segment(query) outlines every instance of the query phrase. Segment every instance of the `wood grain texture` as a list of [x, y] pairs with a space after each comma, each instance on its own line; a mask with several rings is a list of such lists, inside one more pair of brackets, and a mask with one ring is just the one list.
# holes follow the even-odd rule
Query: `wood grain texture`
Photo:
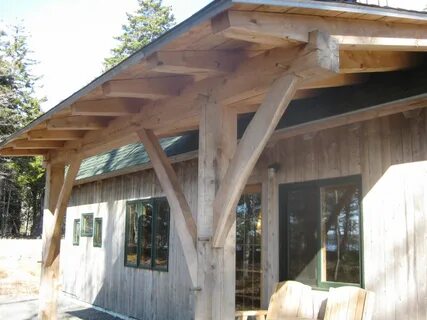
[[[375, 292], [374, 320], [427, 319], [427, 259], [425, 253], [427, 249], [427, 113], [425, 108], [417, 117], [407, 119], [401, 113], [311, 133], [277, 140], [263, 152], [250, 178], [250, 183], [263, 183], [263, 192], [270, 189], [267, 184], [278, 184], [362, 174], [363, 208], [364, 284], [366, 289]], [[86, 184], [75, 187], [67, 217], [67, 227], [65, 243], [61, 257], [64, 290], [87, 302], [91, 302], [108, 309], [133, 316], [139, 319], [175, 319], [179, 313], [181, 319], [191, 319], [194, 315], [195, 293], [190, 291], [191, 284], [176, 231], [172, 226], [170, 237], [169, 273], [162, 273], [124, 267], [124, 228], [125, 200], [164, 195], [151, 168], [140, 172]], [[94, 212], [95, 217], [103, 217], [104, 238], [102, 248], [93, 248], [91, 238], [81, 238], [80, 247], [72, 246], [72, 221], [84, 212]], [[197, 198], [198, 164], [196, 159], [173, 165], [192, 211], [197, 212]], [[270, 226], [277, 219], [278, 209], [274, 195], [262, 197], [271, 203], [263, 204], [265, 220]], [[264, 245], [267, 249], [264, 265], [278, 265], [278, 254], [268, 254], [270, 248], [275, 251], [271, 233]], [[270, 286], [278, 271], [265, 270], [264, 286]], [[325, 296], [320, 292], [316, 292], [315, 313], [318, 313]], [[267, 169], [270, 164], [278, 164], [279, 169], [273, 178], [268, 178]]]
[[[63, 278], [63, 290], [86, 302], [91, 303], [113, 311], [140, 319], [191, 319], [193, 315], [194, 294], [179, 239], [174, 224], [174, 215], [171, 214], [169, 262], [169, 272], [163, 272], [124, 267], [125, 213], [127, 200], [164, 196], [153, 169], [140, 172], [75, 187], [67, 213], [67, 229], [61, 259]], [[72, 220], [81, 218], [81, 213], [93, 212], [95, 217], [103, 217], [103, 240], [101, 249], [93, 247], [92, 238], [81, 237], [79, 246], [72, 246]], [[197, 211], [197, 174], [197, 161], [193, 160], [174, 165], [180, 183], [193, 213]]]

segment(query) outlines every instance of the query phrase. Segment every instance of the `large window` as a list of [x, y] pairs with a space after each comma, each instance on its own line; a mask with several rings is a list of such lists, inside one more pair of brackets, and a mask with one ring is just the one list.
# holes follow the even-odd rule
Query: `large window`
[[261, 307], [261, 274], [262, 276], [261, 259], [261, 190], [260, 186], [252, 186], [243, 193], [237, 206], [236, 215], [236, 309], [240, 310], [257, 309]]
[[280, 186], [280, 271], [282, 280], [296, 280], [315, 287], [327, 287], [345, 284], [362, 285], [361, 260], [361, 211], [360, 200], [361, 196], [360, 177], [346, 177], [348, 178], [333, 179], [304, 183], [300, 183]]
[[155, 198], [151, 199], [127, 202], [126, 222], [125, 253], [125, 265], [129, 266], [160, 270], [167, 271], [168, 267], [169, 241], [169, 232], [170, 210], [166, 198]]

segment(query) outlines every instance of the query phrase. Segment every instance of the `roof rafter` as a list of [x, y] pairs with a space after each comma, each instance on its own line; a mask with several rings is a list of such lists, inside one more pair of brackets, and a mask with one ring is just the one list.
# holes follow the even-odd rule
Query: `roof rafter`
[[20, 149], [6, 148], [1, 150], [0, 151], [1, 156], [10, 157], [33, 156], [45, 156], [47, 155], [49, 151], [45, 149]]
[[276, 46], [290, 45], [288, 43], [308, 43], [308, 32], [315, 30], [320, 30], [329, 34], [338, 41], [341, 49], [352, 50], [384, 50], [407, 51], [427, 51], [427, 27], [422, 25], [417, 26], [407, 24], [387, 23], [379, 21], [374, 21], [306, 16], [299, 15], [252, 12], [227, 11], [212, 19], [212, 28], [215, 33], [220, 33], [227, 38]]
[[17, 140], [11, 143], [14, 149], [56, 149], [64, 147], [64, 142], [62, 141], [37, 141], [21, 140]]
[[83, 136], [83, 132], [79, 131], [52, 130], [43, 129], [39, 130], [34, 130], [27, 133], [28, 140], [35, 140], [33, 141], [41, 140], [64, 141], [77, 140], [82, 138]]
[[173, 96], [178, 96], [183, 88], [188, 84], [191, 83], [191, 77], [178, 76], [176, 77], [155, 78], [149, 79], [140, 79], [118, 80], [109, 81], [102, 86], [103, 92], [106, 97], [110, 97], [139, 98], [155, 100]]
[[135, 114], [140, 112], [142, 105], [142, 100], [138, 99], [131, 99], [111, 98], [113, 99], [95, 100], [78, 102], [72, 105], [71, 110], [71, 114], [74, 115], [99, 116], [123, 116], [131, 114]]
[[52, 130], [98, 130], [106, 127], [108, 122], [105, 118], [101, 119], [99, 117], [79, 116], [71, 116], [69, 117], [52, 119], [47, 121], [47, 129]]
[[199, 76], [211, 76], [222, 75], [233, 71], [240, 56], [236, 53], [216, 51], [193, 51], [160, 51], [150, 56], [144, 64], [147, 70], [158, 72], [165, 73]]

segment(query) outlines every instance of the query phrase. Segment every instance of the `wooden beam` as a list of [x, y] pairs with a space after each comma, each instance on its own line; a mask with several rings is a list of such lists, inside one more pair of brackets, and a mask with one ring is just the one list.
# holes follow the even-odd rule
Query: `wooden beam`
[[[312, 121], [298, 125], [276, 130], [272, 135], [268, 143], [268, 147], [274, 145], [277, 141], [296, 136], [314, 133], [319, 131], [369, 120], [379, 117], [383, 117], [399, 113], [404, 113], [413, 110], [421, 110], [427, 107], [427, 94], [421, 95], [385, 103], [343, 114]], [[151, 163], [147, 163], [142, 165], [123, 169], [102, 175], [92, 177], [87, 179], [77, 180], [74, 185], [83, 184], [137, 172], [153, 168]], [[175, 156], [169, 158], [172, 164], [198, 158], [197, 151], [182, 154]], [[254, 112], [258, 109], [259, 105], [255, 107], [250, 108], [248, 112]], [[2, 149], [0, 155], [6, 149]], [[134, 142], [138, 142], [136, 138]], [[45, 150], [46, 154], [49, 151]]]
[[[50, 177], [59, 181], [50, 181], [51, 186], [47, 189], [50, 194], [46, 203], [51, 204], [56, 199], [53, 217], [49, 212], [45, 212], [49, 217], [44, 225], [46, 228], [43, 232], [43, 243], [42, 274], [40, 288], [40, 298], [39, 319], [48, 320], [57, 319], [56, 309], [57, 311], [58, 281], [60, 275], [59, 270], [59, 262], [61, 239], [61, 233], [62, 225], [70, 196], [72, 191], [73, 183], [80, 167], [81, 159], [75, 156], [71, 161], [65, 177], [58, 175]], [[55, 193], [59, 190], [60, 182], [64, 181], [58, 194], [55, 199]], [[62, 170], [56, 170], [59, 174], [64, 172], [64, 168], [62, 165]]]
[[84, 132], [79, 131], [75, 131], [49, 130], [43, 129], [41, 130], [33, 130], [29, 132], [28, 131], [27, 137], [28, 135], [28, 140], [33, 141], [45, 141], [43, 140], [50, 141], [67, 141], [78, 140], [82, 138], [84, 133]]
[[121, 80], [109, 81], [102, 86], [104, 95], [107, 97], [118, 97], [139, 98], [155, 100], [179, 95], [183, 87], [191, 82], [189, 78], [183, 77], [166, 77], [164, 78], [143, 79]]
[[14, 149], [56, 149], [64, 147], [64, 142], [62, 141], [37, 141], [19, 140], [15, 140], [17, 141], [11, 143]]
[[212, 28], [214, 33], [220, 33], [228, 38], [276, 46], [286, 46], [290, 43], [308, 43], [308, 33], [316, 29], [329, 34], [336, 40], [342, 49], [349, 50], [383, 50], [406, 51], [427, 51], [427, 27], [423, 25], [416, 25], [352, 19], [346, 19], [298, 15], [294, 14], [284, 14], [237, 11], [228, 11], [212, 19]]
[[[178, 97], [171, 98], [145, 104], [140, 115], [119, 118], [111, 121], [105, 130], [87, 133], [81, 144], [80, 152], [87, 156], [93, 155], [99, 152], [110, 150], [108, 146], [103, 147], [104, 141], [118, 141], [129, 137], [130, 144], [135, 138], [135, 132], [143, 128], [152, 130], [158, 135], [160, 131], [164, 135], [197, 128], [200, 114], [200, 106], [197, 102], [199, 96], [212, 94], [220, 105], [228, 105], [266, 92], [271, 83], [286, 72], [302, 73], [301, 71], [290, 67], [299, 54], [305, 54], [306, 71], [310, 69], [309, 62], [312, 67], [311, 71], [314, 75], [316, 67], [320, 73], [316, 60], [321, 60], [321, 50], [307, 46], [305, 50], [300, 48], [282, 49], [273, 50], [263, 55], [260, 55], [243, 62], [234, 72], [223, 77], [211, 78], [196, 82], [191, 86], [186, 87]], [[322, 77], [331, 76], [322, 69]], [[65, 154], [59, 156], [59, 160], [66, 160]], [[311, 81], [319, 76], [313, 75]], [[333, 57], [338, 58], [338, 51]], [[327, 47], [322, 50], [329, 50]]]
[[223, 248], [212, 248], [212, 238], [219, 215], [214, 215], [213, 204], [218, 187], [223, 179], [230, 161], [234, 154], [237, 142], [237, 115], [232, 109], [225, 106], [218, 105], [214, 97], [206, 96], [199, 99], [202, 111], [200, 119], [199, 144], [198, 197], [197, 223], [198, 227], [198, 245], [199, 269], [198, 278], [200, 290], [196, 297], [195, 310], [195, 319], [233, 319], [235, 309], [234, 300], [228, 297], [235, 297], [235, 232], [231, 231]]
[[152, 55], [143, 63], [147, 65], [146, 69], [152, 71], [173, 74], [191, 75], [195, 76], [206, 75], [213, 76], [226, 74], [233, 71], [239, 58], [241, 58], [240, 54], [218, 51], [160, 51]]
[[[238, 114], [240, 114], [256, 112], [259, 106], [264, 100], [265, 94], [262, 94], [257, 96], [242, 100], [229, 106], [231, 108], [235, 109]], [[299, 90], [294, 94], [293, 100], [297, 100], [302, 99], [311, 98], [319, 94], [319, 90], [314, 89], [310, 90]]]
[[[329, 77], [320, 79], [309, 80], [304, 83], [300, 85], [300, 90], [309, 89], [318, 89], [335, 87], [355, 85], [365, 82], [369, 77], [364, 74], [333, 74]], [[341, 54], [340, 52], [340, 65], [341, 63]]]
[[111, 99], [98, 100], [88, 101], [84, 101], [78, 102], [72, 105], [71, 110], [72, 115], [95, 116], [124, 116], [132, 114], [136, 114], [140, 112], [142, 104], [142, 101], [137, 99], [127, 99], [113, 98]]
[[173, 219], [182, 247], [188, 270], [194, 287], [197, 287], [197, 254], [195, 245], [197, 234], [197, 228], [189, 205], [173, 168], [168, 159], [157, 138], [151, 130], [147, 130], [141, 129], [138, 134], [148, 154], [158, 179], [167, 198], [171, 209], [171, 214], [175, 217]]
[[61, 233], [61, 229], [67, 207], [69, 199], [70, 198], [75, 179], [78, 173], [80, 167], [81, 161], [81, 157], [75, 156], [71, 161], [69, 166], [67, 172], [65, 179], [58, 197], [58, 200], [55, 209], [53, 221], [51, 229], [47, 231], [46, 237], [47, 241], [46, 259], [44, 262], [44, 267], [49, 267], [59, 254], [60, 248]]
[[48, 151], [49, 150], [43, 149], [21, 149], [5, 148], [0, 150], [0, 155], [6, 157], [14, 157], [35, 156], [43, 156], [47, 155]]
[[39, 292], [39, 319], [48, 320], [55, 319], [57, 315], [57, 300], [59, 291], [58, 286], [60, 276], [59, 269], [59, 254], [50, 266], [45, 265], [47, 249], [48, 248], [47, 235], [47, 230], [50, 230], [53, 226], [53, 221], [56, 203], [57, 203], [60, 191], [64, 181], [64, 164], [54, 165], [48, 162], [46, 169], [46, 180], [44, 206], [43, 219], [42, 250], [42, 261], [41, 278]]
[[72, 117], [60, 118], [52, 119], [47, 121], [47, 128], [50, 130], [97, 130], [105, 128], [107, 125], [107, 120], [95, 117], [77, 116], [70, 116]]
[[238, 145], [235, 155], [231, 161], [224, 179], [219, 188], [214, 203], [214, 211], [220, 215], [213, 240], [213, 247], [222, 247], [230, 229], [234, 222], [235, 218], [232, 212], [237, 204], [238, 198], [245, 186], [247, 180], [261, 153], [296, 91], [300, 78], [294, 75], [287, 75], [274, 83], [266, 98], [250, 123]]
[[407, 52], [385, 51], [340, 51], [340, 72], [343, 73], [370, 72], [386, 72], [407, 69], [415, 66], [421, 62], [423, 58], [420, 54]]
[[351, 124], [371, 120], [380, 117], [384, 117], [399, 113], [403, 113], [415, 110], [420, 110], [423, 108], [427, 108], [427, 94], [423, 94], [414, 97], [401, 99], [350, 112], [305, 123], [277, 130], [272, 136], [268, 144], [272, 145], [280, 140], [296, 136], [308, 134], [328, 129]]

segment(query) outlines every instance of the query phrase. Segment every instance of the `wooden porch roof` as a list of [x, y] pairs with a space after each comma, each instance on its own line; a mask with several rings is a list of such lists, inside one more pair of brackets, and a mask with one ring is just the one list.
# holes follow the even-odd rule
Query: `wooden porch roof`
[[427, 15], [423, 13], [353, 4], [317, 1], [255, 0], [236, 1], [232, 0], [217, 0], [120, 64], [99, 77], [36, 120], [4, 141], [0, 146], [0, 156], [19, 156], [42, 155], [53, 161], [67, 162], [72, 154], [79, 153], [87, 157], [138, 141], [137, 131], [141, 128], [153, 130], [157, 136], [166, 137], [197, 129], [199, 118], [198, 98], [215, 91], [222, 104], [235, 108], [238, 113], [246, 113], [256, 111], [271, 83], [285, 71], [308, 39], [309, 32], [319, 30], [335, 38], [340, 48], [340, 72], [325, 79], [305, 83], [295, 96], [294, 100], [316, 97], [332, 87], [351, 86], [364, 83], [369, 73], [402, 70], [418, 66], [423, 62], [427, 44]]

